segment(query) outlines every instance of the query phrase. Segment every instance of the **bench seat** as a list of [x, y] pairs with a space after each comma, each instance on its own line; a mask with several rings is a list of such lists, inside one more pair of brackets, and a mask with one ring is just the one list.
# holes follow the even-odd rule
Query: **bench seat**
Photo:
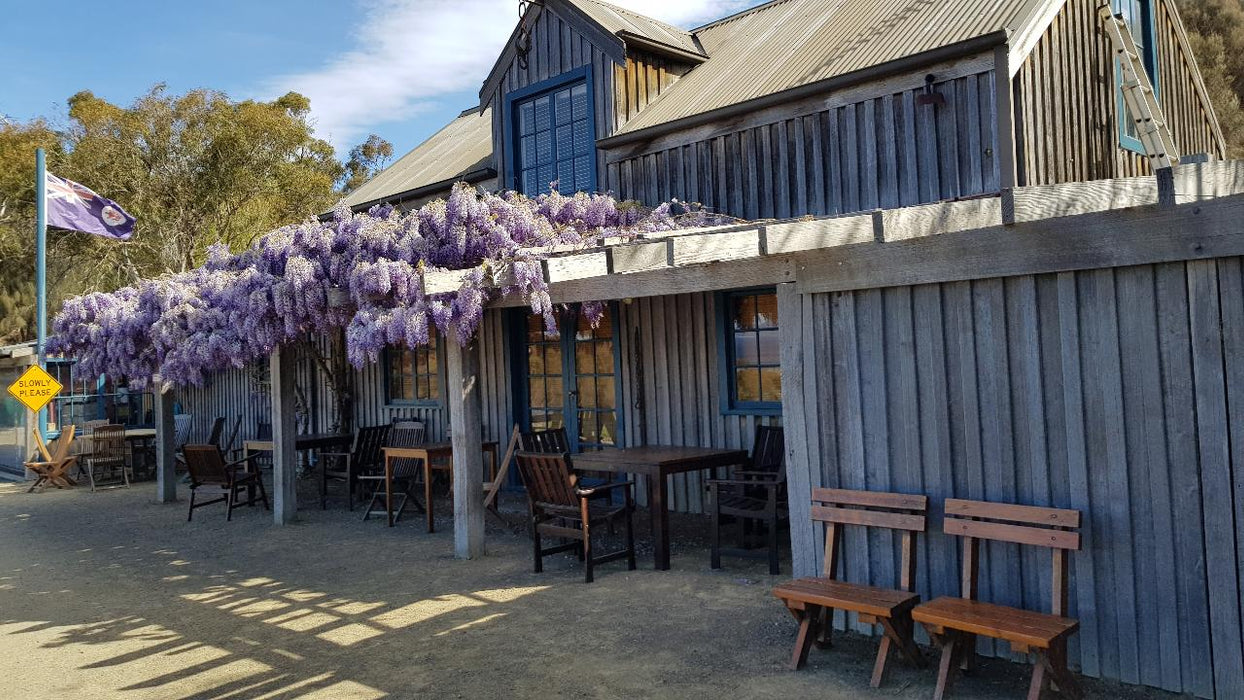
[[919, 595], [910, 592], [839, 581], [823, 577], [810, 577], [789, 581], [774, 588], [773, 594], [787, 603], [789, 608], [793, 602], [801, 606], [808, 604], [834, 609], [848, 610], [879, 618], [893, 618], [901, 611], [911, 608], [921, 601]]
[[1074, 619], [984, 602], [954, 597], [941, 597], [916, 607], [912, 612], [913, 619], [934, 631], [941, 629], [950, 629], [1009, 641], [1018, 650], [1029, 648], [1048, 649], [1056, 641], [1067, 637], [1078, 630], [1079, 622]]

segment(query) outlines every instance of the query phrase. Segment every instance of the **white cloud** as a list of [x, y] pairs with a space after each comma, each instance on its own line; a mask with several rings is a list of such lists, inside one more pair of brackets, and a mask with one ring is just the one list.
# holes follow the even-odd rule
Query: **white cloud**
[[[341, 152], [362, 139], [373, 125], [410, 118], [442, 95], [478, 90], [518, 19], [516, 0], [365, 0], [359, 23], [350, 36], [353, 47], [316, 70], [276, 78], [268, 83], [266, 91], [276, 95], [292, 89], [310, 98], [318, 135], [330, 141]], [[679, 26], [692, 26], [756, 4], [756, 0], [617, 0], [616, 4]]]

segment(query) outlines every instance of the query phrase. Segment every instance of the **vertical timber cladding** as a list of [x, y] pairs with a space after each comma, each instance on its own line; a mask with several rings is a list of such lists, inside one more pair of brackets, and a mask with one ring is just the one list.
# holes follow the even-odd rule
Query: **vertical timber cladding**
[[[617, 146], [608, 154], [608, 187], [621, 197], [651, 204], [672, 199], [702, 202], [716, 211], [750, 220], [831, 214], [905, 206], [999, 191], [994, 76], [992, 62], [974, 58], [870, 84], [658, 138], [647, 144]], [[927, 74], [935, 75], [934, 89], [944, 103], [920, 104]]]
[[[1083, 673], [1208, 697], [1244, 697], [1240, 572], [1244, 559], [1244, 394], [1244, 258], [1219, 259], [805, 295], [783, 294], [783, 373], [801, 372], [800, 389], [783, 395], [788, 424], [807, 426], [790, 453], [806, 473], [790, 473], [795, 573], [817, 572], [821, 564], [819, 536], [795, 503], [816, 486], [926, 493], [935, 510], [947, 496], [1080, 509], [1084, 513], [1083, 549], [1073, 555], [1070, 606], [1082, 626], [1071, 647], [1072, 661]], [[983, 551], [981, 599], [1046, 611], [1050, 593], [1048, 553], [991, 541]], [[960, 548], [934, 526], [920, 541], [918, 591], [924, 598], [958, 593]], [[898, 548], [889, 535], [849, 535], [843, 557], [849, 579], [892, 585]], [[982, 642], [983, 650], [1006, 656], [1010, 649]]]
[[[1101, 31], [1096, 9], [1099, 0], [1068, 0], [1013, 78], [1016, 101], [1016, 137], [1019, 142], [1021, 185], [1053, 184], [1144, 175], [1150, 171], [1146, 158], [1119, 146], [1115, 62], [1108, 37]], [[1225, 157], [1210, 108], [1196, 86], [1196, 69], [1172, 0], [1154, 0], [1158, 58], [1158, 97], [1181, 155], [1204, 153], [1217, 158]]]

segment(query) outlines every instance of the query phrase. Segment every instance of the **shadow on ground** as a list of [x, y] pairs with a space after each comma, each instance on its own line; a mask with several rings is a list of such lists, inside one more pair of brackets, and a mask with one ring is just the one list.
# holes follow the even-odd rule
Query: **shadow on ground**
[[[731, 563], [729, 569], [713, 573], [698, 535], [675, 539], [673, 572], [652, 572], [650, 556], [632, 573], [619, 563], [601, 567], [596, 584], [585, 585], [573, 555], [548, 561], [545, 574], [532, 574], [517, 501], [507, 501], [506, 524], [489, 521], [489, 556], [472, 562], [452, 559], [452, 521], [442, 516], [431, 536], [413, 514], [391, 529], [343, 509], [303, 510], [296, 526], [274, 527], [267, 512], [243, 508], [226, 524], [222, 512], [204, 508], [187, 524], [184, 504], [155, 505], [150, 484], [92, 494], [84, 489], [28, 494], [13, 486], [0, 486], [0, 670], [7, 698], [82, 698], [679, 697], [929, 697], [934, 674], [895, 663], [881, 691], [867, 687], [875, 642], [858, 635], [839, 636], [833, 651], [815, 651], [806, 671], [785, 671], [795, 625], [768, 592], [775, 580], [753, 563]], [[994, 660], [956, 687], [956, 698], [1023, 697], [1027, 668]], [[1095, 697], [1165, 697], [1160, 694], [1089, 681], [1087, 690]], [[689, 515], [674, 522], [681, 532], [703, 532], [705, 518]]]

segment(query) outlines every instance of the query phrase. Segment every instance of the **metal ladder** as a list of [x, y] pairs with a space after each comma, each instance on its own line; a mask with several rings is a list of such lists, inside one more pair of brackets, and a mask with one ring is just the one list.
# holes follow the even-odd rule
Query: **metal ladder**
[[1179, 162], [1178, 152], [1163, 112], [1158, 102], [1152, 85], [1127, 22], [1121, 16], [1114, 13], [1109, 2], [1098, 7], [1098, 12], [1118, 57], [1121, 71], [1121, 88], [1124, 101], [1134, 120], [1138, 137], [1155, 170], [1171, 167]]

